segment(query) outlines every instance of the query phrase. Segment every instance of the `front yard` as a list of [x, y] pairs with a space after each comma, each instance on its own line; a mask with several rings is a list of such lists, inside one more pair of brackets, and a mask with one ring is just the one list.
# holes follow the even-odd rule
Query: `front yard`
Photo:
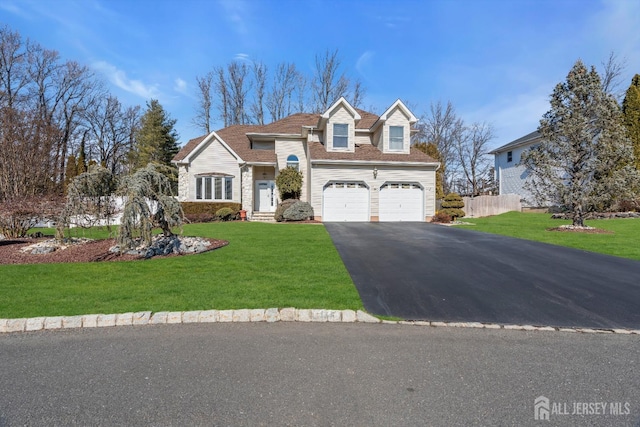
[[0, 267], [0, 318], [9, 318], [145, 311], [185, 311], [192, 310], [285, 307], [341, 309], [362, 309], [362, 303], [350, 277], [324, 226], [311, 224], [271, 224], [234, 222], [185, 225], [184, 234], [228, 240], [228, 246], [203, 254], [137, 261], [60, 264], [4, 265]]
[[571, 223], [571, 221], [552, 219], [550, 214], [510, 212], [500, 215], [482, 218], [463, 218], [463, 221], [475, 224], [468, 226], [459, 226], [474, 230], [564, 246], [626, 258], [640, 260], [640, 219], [611, 219], [587, 220], [585, 225], [612, 232], [611, 234], [591, 234], [575, 232], [565, 232], [547, 231], [547, 229]]

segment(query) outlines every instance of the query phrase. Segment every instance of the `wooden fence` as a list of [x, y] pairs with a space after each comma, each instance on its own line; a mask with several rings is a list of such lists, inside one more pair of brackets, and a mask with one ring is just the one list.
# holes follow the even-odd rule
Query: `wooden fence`
[[466, 217], [470, 218], [475, 217], [482, 217], [501, 214], [510, 211], [522, 211], [522, 206], [520, 200], [520, 196], [515, 194], [506, 194], [508, 195], [488, 196], [488, 195], [473, 197], [462, 197], [465, 205], [463, 209], [466, 213]]

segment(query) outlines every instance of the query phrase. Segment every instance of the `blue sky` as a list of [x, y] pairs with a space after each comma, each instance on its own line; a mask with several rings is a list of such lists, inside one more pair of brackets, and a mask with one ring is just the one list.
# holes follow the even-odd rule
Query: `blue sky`
[[127, 105], [143, 105], [151, 98], [158, 99], [175, 120], [181, 143], [202, 133], [191, 124], [196, 104], [195, 77], [235, 59], [260, 60], [273, 68], [278, 62], [294, 62], [305, 74], [312, 74], [315, 54], [338, 48], [344, 72], [362, 80], [368, 92], [364, 104], [380, 112], [399, 98], [410, 101], [417, 116], [427, 111], [431, 102], [451, 101], [465, 122], [484, 121], [493, 124], [497, 135], [490, 147], [500, 146], [535, 129], [541, 116], [549, 109], [548, 97], [578, 58], [599, 68], [613, 50], [626, 64], [621, 90], [627, 89], [633, 75], [640, 72], [640, 2], [635, 0], [457, 0], [442, 1], [384, 0], [323, 1], [265, 0], [107, 0], [0, 0], [0, 23], [47, 48], [59, 51], [62, 57], [88, 65], [104, 78], [111, 92]]

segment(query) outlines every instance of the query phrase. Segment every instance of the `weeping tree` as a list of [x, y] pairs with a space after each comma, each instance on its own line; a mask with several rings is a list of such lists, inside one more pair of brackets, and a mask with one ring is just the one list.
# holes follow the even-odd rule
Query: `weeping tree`
[[172, 227], [179, 227], [182, 223], [183, 214], [179, 203], [172, 193], [170, 179], [166, 176], [165, 165], [149, 164], [130, 175], [118, 179], [107, 169], [98, 165], [91, 166], [89, 171], [78, 176], [68, 186], [67, 202], [57, 230], [58, 239], [64, 238], [64, 228], [74, 220], [80, 225], [94, 225], [103, 219], [108, 225], [115, 212], [114, 197], [121, 197], [124, 202], [120, 224], [117, 234], [117, 241], [121, 248], [133, 248], [141, 242], [148, 246], [152, 244], [152, 232], [154, 228], [160, 228], [165, 236], [173, 236]]
[[116, 194], [123, 197], [125, 201], [119, 231], [117, 237], [117, 243], [123, 247], [131, 248], [136, 246], [138, 237], [148, 246], [152, 244], [152, 228], [160, 228], [164, 236], [168, 237], [173, 235], [171, 228], [181, 226], [183, 215], [180, 204], [174, 196], [172, 190], [171, 182], [166, 174], [165, 166], [152, 163], [130, 175], [122, 178]]

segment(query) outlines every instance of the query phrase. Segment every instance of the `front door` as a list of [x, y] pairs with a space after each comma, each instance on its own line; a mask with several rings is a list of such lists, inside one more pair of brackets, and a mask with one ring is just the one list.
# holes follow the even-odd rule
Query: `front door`
[[276, 207], [275, 188], [275, 181], [271, 180], [260, 180], [256, 182], [256, 204], [255, 202], [256, 211], [261, 212], [275, 212]]

